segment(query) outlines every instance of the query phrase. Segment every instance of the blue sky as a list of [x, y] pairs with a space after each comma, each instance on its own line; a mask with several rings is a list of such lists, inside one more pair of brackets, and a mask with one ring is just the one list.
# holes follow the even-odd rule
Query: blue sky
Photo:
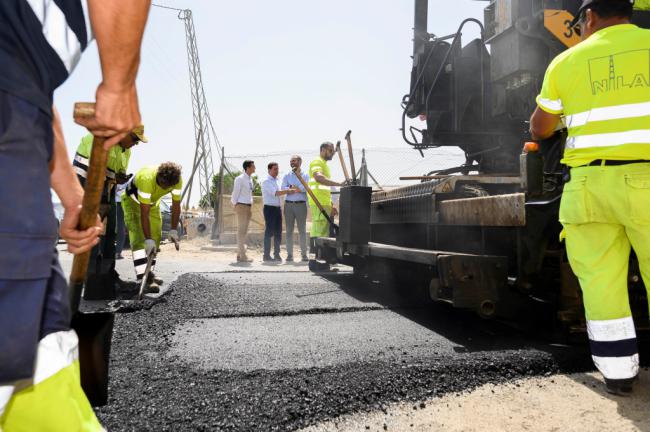
[[[391, 148], [412, 152], [402, 141], [399, 132], [402, 95], [408, 91], [411, 64], [413, 15], [413, 0], [281, 0], [277, 1], [159, 0], [161, 4], [193, 10], [205, 90], [214, 126], [227, 155], [255, 154], [313, 148], [313, 158], [321, 141], [341, 139], [350, 128], [357, 146]], [[184, 27], [174, 11], [152, 8], [144, 39], [138, 86], [143, 119], [150, 142], [137, 147], [131, 161], [131, 172], [144, 165], [173, 160], [183, 165], [185, 175], [189, 177], [194, 149], [194, 139]], [[64, 119], [64, 131], [71, 155], [85, 132], [71, 121], [73, 102], [92, 100], [100, 75], [97, 51], [93, 42], [72, 76], [55, 94], [55, 102]], [[438, 35], [453, 34], [463, 18], [472, 17], [481, 19], [486, 2], [469, 0], [429, 0], [429, 31]], [[477, 34], [473, 27], [464, 40], [468, 41]]]

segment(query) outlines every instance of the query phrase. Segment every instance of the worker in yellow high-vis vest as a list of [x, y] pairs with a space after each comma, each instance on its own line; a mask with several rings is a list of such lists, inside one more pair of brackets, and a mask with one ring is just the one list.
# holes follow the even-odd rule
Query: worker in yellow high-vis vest
[[[158, 249], [162, 238], [162, 219], [160, 209], [160, 201], [166, 195], [171, 194], [172, 200], [171, 226], [168, 235], [169, 239], [177, 243], [181, 240], [177, 230], [181, 209], [180, 204], [182, 192], [182, 186], [181, 167], [173, 162], [166, 162], [159, 165], [147, 166], [138, 171], [134, 177], [130, 179], [122, 196], [121, 203], [124, 212], [125, 224], [128, 230], [137, 282], [141, 282], [145, 274], [148, 260]], [[153, 272], [156, 263], [155, 254], [152, 258], [152, 265], [146, 292], [153, 293], [159, 292], [162, 280], [155, 277]]]
[[[317, 199], [327, 213], [334, 217], [338, 214], [337, 208], [333, 207], [331, 195], [331, 188], [341, 186], [344, 184], [331, 180], [330, 170], [327, 162], [332, 160], [335, 150], [334, 144], [330, 142], [323, 142], [320, 147], [320, 155], [309, 164], [309, 175], [310, 179], [308, 184]], [[313, 250], [315, 237], [329, 237], [329, 223], [310, 196], [308, 198], [311, 211], [312, 222], [310, 232], [311, 246]]]
[[[105, 229], [100, 241], [92, 250], [87, 273], [87, 281], [84, 293], [84, 299], [113, 299], [115, 294], [114, 290], [120, 286], [120, 278], [115, 269], [115, 258], [117, 226], [117, 206], [115, 201], [116, 185], [126, 183], [129, 178], [127, 172], [131, 154], [131, 148], [141, 142], [148, 142], [144, 132], [144, 126], [140, 125], [135, 128], [115, 146], [108, 151], [105, 183], [101, 198], [100, 215], [105, 221]], [[82, 138], [72, 162], [73, 168], [82, 186], [84, 187], [91, 158], [93, 141], [93, 134], [88, 134]]]
[[531, 119], [531, 133], [534, 139], [550, 138], [563, 116], [568, 130], [563, 162], [570, 168], [570, 180], [565, 184], [559, 215], [570, 263], [581, 284], [593, 361], [604, 377], [609, 393], [623, 395], [631, 393], [639, 371], [639, 359], [635, 331], [628, 298], [628, 264], [631, 247], [636, 252], [645, 286], [650, 288], [650, 70], [650, 31], [629, 23], [634, 10], [631, 0], [584, 0], [573, 25], [584, 41], [556, 57], [548, 68], [537, 102], [538, 106]]

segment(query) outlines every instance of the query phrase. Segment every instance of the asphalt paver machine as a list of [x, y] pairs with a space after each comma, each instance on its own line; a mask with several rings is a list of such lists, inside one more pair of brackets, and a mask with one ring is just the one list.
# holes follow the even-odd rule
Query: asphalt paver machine
[[[565, 168], [560, 162], [567, 131], [561, 130], [541, 144], [539, 152], [521, 153], [527, 139], [528, 120], [535, 107], [535, 97], [539, 92], [547, 66], [556, 55], [581, 41], [569, 25], [581, 2], [574, 0], [492, 0], [486, 3], [483, 22], [472, 18], [463, 21], [454, 35], [437, 36], [427, 31], [429, 1], [416, 0], [410, 92], [403, 97], [402, 133], [404, 141], [415, 151], [423, 152], [433, 147], [456, 146], [465, 153], [465, 163], [455, 168], [426, 172], [420, 183], [378, 192], [362, 186], [343, 187], [340, 198], [340, 230], [337, 238], [319, 238], [316, 242], [317, 258], [331, 263], [337, 262], [353, 266], [356, 273], [373, 278], [389, 277], [401, 291], [421, 290], [426, 298], [475, 311], [483, 317], [516, 321], [547, 313], [556, 327], [575, 335], [585, 331], [580, 287], [568, 263], [563, 243], [558, 240], [562, 227], [557, 221]], [[630, 257], [629, 292], [638, 327], [648, 324], [647, 298], [635, 257]], [[471, 26], [478, 27], [482, 36], [465, 44], [461, 34]], [[650, 12], [635, 12], [635, 23], [650, 28]], [[611, 70], [606, 67], [594, 80], [610, 79]], [[426, 128], [417, 128], [411, 118], [426, 119]], [[450, 2], [438, 1], [441, 14]]]

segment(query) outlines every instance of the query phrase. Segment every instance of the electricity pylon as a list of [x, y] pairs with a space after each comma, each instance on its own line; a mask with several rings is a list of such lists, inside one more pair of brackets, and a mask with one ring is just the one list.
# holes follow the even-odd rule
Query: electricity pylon
[[191, 9], [179, 9], [161, 5], [153, 4], [153, 6], [178, 11], [178, 18], [184, 22], [185, 27], [191, 98], [192, 102], [195, 137], [195, 151], [191, 173], [185, 190], [183, 194], [186, 198], [185, 208], [189, 208], [194, 178], [197, 172], [201, 197], [209, 197], [212, 179], [215, 173], [214, 168], [212, 150], [214, 145], [218, 155], [218, 160], [223, 160], [222, 155], [223, 150], [212, 125], [204, 91], [194, 24]]
[[[195, 31], [191, 10], [187, 9], [179, 12], [178, 18], [184, 21], [185, 27], [190, 84], [196, 145], [193, 166], [193, 173], [198, 170], [200, 191], [201, 196], [209, 196], [214, 169], [212, 154], [212, 137], [214, 137], [216, 150], [220, 152], [220, 146], [216, 134], [210, 134], [213, 132], [203, 85]], [[192, 188], [190, 184], [187, 196], [186, 206], [189, 207]]]

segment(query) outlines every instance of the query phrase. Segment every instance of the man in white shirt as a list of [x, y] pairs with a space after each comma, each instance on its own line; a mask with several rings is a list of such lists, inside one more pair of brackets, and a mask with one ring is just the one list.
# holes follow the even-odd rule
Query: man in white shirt
[[[300, 191], [296, 188], [292, 187], [282, 190], [278, 181], [279, 165], [275, 162], [268, 163], [268, 177], [262, 184], [262, 191], [264, 206], [263, 211], [265, 222], [264, 249], [263, 261], [268, 262], [270, 261], [281, 262], [280, 251], [282, 232], [281, 196], [294, 194]], [[271, 242], [272, 237], [274, 241], [274, 257], [270, 256]]]
[[231, 197], [231, 202], [234, 207], [235, 214], [237, 215], [238, 230], [237, 237], [238, 247], [237, 262], [253, 262], [246, 256], [246, 238], [249, 225], [252, 214], [253, 192], [253, 182], [251, 177], [255, 170], [255, 166], [254, 162], [250, 160], [243, 161], [244, 172], [235, 179], [233, 187], [233, 191]]
[[[290, 160], [291, 171], [283, 176], [282, 189], [296, 188], [300, 191], [287, 196], [285, 200], [284, 211], [286, 230], [286, 244], [287, 256], [286, 261], [293, 261], [293, 236], [294, 226], [297, 224], [299, 234], [301, 255], [303, 263], [309, 261], [307, 253], [307, 235], [306, 230], [307, 208], [307, 195], [304, 187], [297, 177], [299, 174], [304, 180], [306, 185], [310, 182], [308, 173], [299, 171], [303, 160], [299, 155], [293, 155]], [[292, 171], [297, 167], [297, 172]]]

